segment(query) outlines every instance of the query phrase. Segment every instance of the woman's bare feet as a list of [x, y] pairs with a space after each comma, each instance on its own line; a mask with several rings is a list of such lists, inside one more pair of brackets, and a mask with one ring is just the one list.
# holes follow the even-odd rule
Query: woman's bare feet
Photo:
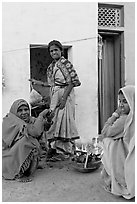
[[31, 182], [33, 180], [31, 178], [27, 177], [23, 177], [15, 179], [16, 181], [24, 183]]

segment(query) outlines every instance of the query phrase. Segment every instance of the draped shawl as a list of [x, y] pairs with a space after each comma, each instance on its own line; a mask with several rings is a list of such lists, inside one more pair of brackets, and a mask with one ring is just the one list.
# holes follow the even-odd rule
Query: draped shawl
[[14, 177], [18, 174], [23, 163], [29, 155], [30, 154], [32, 150], [37, 149], [39, 148], [39, 144], [37, 140], [29, 135], [28, 136], [27, 129], [27, 124], [17, 116], [17, 111], [20, 106], [23, 105], [29, 106], [27, 102], [22, 99], [20, 99], [15, 101], [11, 107], [10, 112], [3, 118], [2, 129], [2, 143], [3, 147], [2, 156], [2, 174], [4, 178], [9, 179], [14, 179]]
[[104, 154], [102, 158], [102, 160], [104, 167], [108, 174], [111, 179], [111, 193], [115, 194], [116, 195], [122, 196], [127, 199], [132, 199], [135, 195], [135, 87], [130, 85], [129, 85], [120, 89], [123, 93], [127, 101], [130, 108], [130, 111], [125, 121], [123, 135], [124, 136], [119, 139], [107, 138], [103, 139], [103, 144]]

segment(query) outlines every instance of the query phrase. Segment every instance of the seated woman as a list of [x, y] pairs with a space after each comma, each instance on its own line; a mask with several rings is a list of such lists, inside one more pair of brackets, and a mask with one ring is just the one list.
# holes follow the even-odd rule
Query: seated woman
[[44, 131], [49, 129], [52, 123], [51, 119], [50, 117], [46, 117], [49, 110], [44, 110], [44, 111], [40, 113], [38, 118], [31, 117], [30, 114], [30, 109], [28, 104], [25, 100], [21, 99], [17, 99], [12, 105], [10, 109], [10, 112], [3, 118], [2, 131], [2, 144], [3, 148], [2, 153], [2, 174], [3, 178], [8, 179], [15, 180], [15, 179], [19, 181], [26, 182], [31, 181], [31, 179], [27, 176], [29, 176], [36, 170], [38, 163], [39, 156], [40, 150], [40, 145], [38, 141]]
[[120, 89], [118, 94], [119, 104], [118, 108], [107, 121], [104, 126], [100, 139], [103, 139], [102, 144], [104, 153], [102, 159], [103, 167], [104, 167], [101, 173], [102, 178], [104, 182], [105, 191], [106, 190], [115, 195], [122, 196], [127, 199], [132, 199], [135, 195], [135, 87], [129, 85]]

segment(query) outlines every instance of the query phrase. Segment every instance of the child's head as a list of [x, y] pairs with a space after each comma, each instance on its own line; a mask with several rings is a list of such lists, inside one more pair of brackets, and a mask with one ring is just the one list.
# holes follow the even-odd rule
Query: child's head
[[120, 107], [123, 114], [129, 114], [130, 110], [129, 104], [128, 103], [121, 89], [118, 94], [118, 99], [119, 107]]

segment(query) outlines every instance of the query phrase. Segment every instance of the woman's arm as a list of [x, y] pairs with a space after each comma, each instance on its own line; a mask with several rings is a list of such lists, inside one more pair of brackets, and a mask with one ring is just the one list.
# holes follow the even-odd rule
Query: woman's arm
[[70, 83], [65, 90], [63, 95], [60, 101], [60, 105], [59, 108], [62, 109], [64, 108], [68, 97], [70, 93], [74, 86], [72, 83]]
[[52, 117], [48, 117], [46, 116], [49, 111], [49, 109], [45, 109], [47, 110], [42, 111], [36, 119], [34, 123], [35, 124], [28, 124], [27, 126], [28, 134], [34, 137], [39, 137], [41, 135], [45, 128], [46, 126], [46, 130], [48, 130], [52, 124], [52, 118], [54, 117], [52, 114]]
[[28, 134], [32, 136], [32, 137], [36, 137], [37, 138], [41, 135], [44, 130], [44, 124], [45, 122], [43, 116], [38, 116], [38, 118], [36, 118], [36, 119], [34, 123], [35, 124], [28, 124], [27, 126], [27, 130]]
[[[74, 86], [75, 87], [80, 86], [81, 84], [81, 82], [80, 82], [77, 74], [76, 71], [73, 66], [71, 62], [68, 60], [64, 58], [63, 59], [63, 63], [61, 60], [61, 62], [65, 67], [67, 69], [62, 69], [60, 68], [62, 67], [57, 65], [63, 74], [64, 78], [67, 78], [67, 81], [66, 81], [68, 85], [64, 90], [64, 93], [61, 100], [60, 101], [60, 109], [63, 109], [64, 108], [68, 97], [70, 93]], [[69, 74], [69, 78], [68, 76]]]
[[104, 126], [104, 127], [101, 132], [101, 133], [103, 136], [103, 138], [108, 137], [112, 137], [117, 135], [123, 132], [124, 131], [124, 127], [125, 121], [127, 116], [125, 115], [121, 116], [118, 118], [114, 115], [112, 113], [112, 115], [107, 121]]
[[51, 86], [47, 83], [49, 82], [44, 82], [34, 79], [29, 79], [29, 81], [33, 84], [34, 84], [46, 87], [50, 87]]

